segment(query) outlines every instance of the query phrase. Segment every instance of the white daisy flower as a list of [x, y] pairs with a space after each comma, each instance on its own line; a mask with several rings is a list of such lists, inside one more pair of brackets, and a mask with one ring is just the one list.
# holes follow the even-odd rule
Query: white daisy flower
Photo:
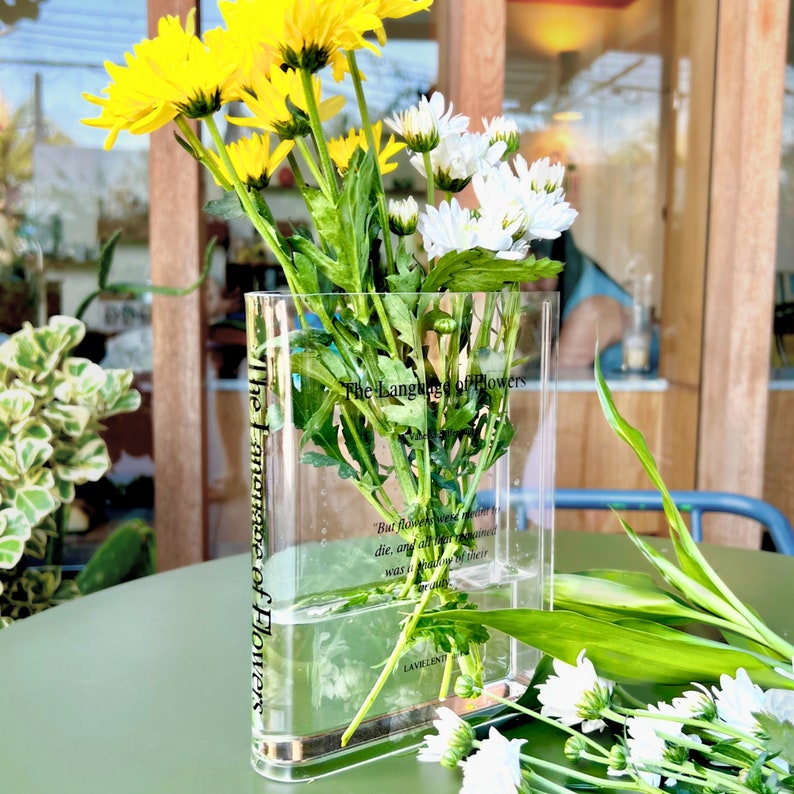
[[719, 680], [720, 688], [712, 688], [718, 718], [732, 727], [743, 732], [753, 734], [758, 730], [759, 726], [753, 714], [762, 711], [764, 704], [764, 694], [761, 688], [753, 684], [744, 668], [739, 668], [736, 673], [736, 677], [732, 678], [726, 674], [721, 675]]
[[539, 159], [528, 165], [524, 157], [517, 154], [514, 163], [515, 171], [520, 181], [528, 186], [534, 192], [554, 193], [561, 189], [565, 173], [565, 167], [560, 163], [552, 164], [548, 157]]
[[699, 688], [695, 690], [688, 690], [672, 700], [672, 706], [676, 714], [684, 718], [701, 718], [709, 720], [713, 719], [716, 714], [714, 702], [708, 690], [700, 684], [696, 683], [693, 685]]
[[407, 236], [413, 234], [417, 227], [419, 210], [417, 203], [413, 196], [409, 196], [401, 200], [390, 199], [388, 209], [389, 226], [391, 231], [400, 236]]
[[516, 240], [526, 233], [529, 218], [527, 214], [525, 202], [516, 189], [517, 181], [510, 169], [505, 163], [499, 167], [488, 169], [475, 175], [472, 180], [472, 187], [480, 207], [479, 215], [501, 225]]
[[[660, 775], [646, 768], [660, 765], [667, 759], [676, 757], [683, 753], [686, 757], [686, 749], [674, 744], [672, 746], [667, 742], [673, 742], [683, 734], [683, 724], [673, 719], [658, 719], [651, 716], [629, 717], [626, 723], [627, 732], [625, 765], [632, 767], [641, 778], [651, 785], [658, 787], [661, 780]], [[682, 716], [677, 707], [660, 701], [657, 706], [649, 705], [647, 711], [670, 717]]]
[[476, 248], [481, 248], [495, 252], [497, 258], [515, 260], [525, 258], [527, 251], [527, 244], [522, 240], [514, 241], [510, 233], [487, 219], [482, 219], [467, 208], [462, 208], [454, 197], [450, 202], [441, 202], [438, 208], [428, 205], [425, 212], [420, 214], [417, 228], [422, 236], [425, 249], [429, 258], [439, 258], [452, 251], [462, 252]]
[[541, 714], [559, 720], [563, 725], [572, 726], [582, 722], [582, 732], [587, 733], [603, 728], [606, 724], [600, 717], [600, 712], [609, 705], [614, 682], [598, 677], [592, 664], [585, 656], [584, 648], [577, 657], [576, 666], [554, 659], [553, 666], [556, 675], [549, 676], [545, 683], [537, 685], [538, 698], [542, 705]]
[[[437, 188], [444, 191], [459, 192], [468, 185], [474, 175], [497, 164], [505, 150], [506, 144], [502, 141], [492, 144], [484, 133], [465, 133], [446, 135], [430, 154], [432, 177]], [[426, 173], [424, 157], [420, 154], [414, 154], [410, 159], [411, 164], [426, 178], [430, 178]]]
[[460, 760], [466, 757], [472, 749], [475, 738], [475, 733], [473, 728], [448, 707], [440, 707], [436, 709], [438, 718], [432, 722], [438, 734], [429, 734], [424, 737], [424, 743], [418, 753], [418, 759], [423, 762], [440, 763], [444, 766], [454, 768]]
[[477, 222], [469, 209], [461, 207], [454, 197], [451, 202], [442, 201], [438, 208], [428, 205], [425, 212], [420, 214], [417, 227], [423, 239], [425, 249], [429, 258], [438, 258], [451, 251], [461, 251], [470, 250], [477, 246]]
[[794, 724], [794, 691], [781, 689], [769, 689], [764, 695], [764, 702], [762, 711], [771, 716], [781, 723], [787, 721]]
[[519, 794], [522, 790], [522, 778], [520, 758], [520, 750], [526, 739], [507, 739], [491, 726], [488, 738], [483, 741], [479, 750], [460, 764], [463, 770], [463, 783], [459, 794], [481, 794], [486, 791], [490, 794]]
[[512, 154], [517, 152], [520, 144], [520, 134], [516, 122], [503, 116], [499, 116], [489, 120], [482, 118], [483, 127], [486, 135], [492, 143], [499, 141], [504, 141], [506, 145], [506, 154]]
[[464, 132], [468, 129], [469, 117], [459, 114], [453, 115], [452, 102], [445, 110], [445, 99], [441, 93], [435, 92], [430, 98], [422, 97], [417, 105], [394, 115], [391, 119], [384, 120], [390, 128], [403, 137], [410, 149], [415, 152], [428, 152], [436, 148], [445, 136]]
[[529, 239], [556, 239], [564, 231], [569, 228], [579, 213], [567, 202], [555, 200], [555, 194], [535, 193], [532, 198], [527, 204], [528, 221], [525, 236]]

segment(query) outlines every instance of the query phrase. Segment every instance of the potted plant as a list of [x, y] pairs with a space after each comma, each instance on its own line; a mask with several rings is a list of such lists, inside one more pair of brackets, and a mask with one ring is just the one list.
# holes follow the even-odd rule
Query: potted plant
[[118, 582], [135, 568], [143, 573], [152, 569], [153, 531], [142, 522], [132, 521], [120, 526], [100, 547], [83, 570], [74, 579], [65, 579], [62, 568], [64, 537], [76, 485], [99, 479], [111, 468], [107, 448], [100, 434], [104, 418], [135, 410], [140, 404], [140, 394], [131, 388], [131, 371], [104, 369], [89, 360], [68, 355], [84, 336], [85, 326], [78, 319], [54, 315], [46, 325], [35, 327], [29, 323], [0, 345], [0, 627], [61, 602]]

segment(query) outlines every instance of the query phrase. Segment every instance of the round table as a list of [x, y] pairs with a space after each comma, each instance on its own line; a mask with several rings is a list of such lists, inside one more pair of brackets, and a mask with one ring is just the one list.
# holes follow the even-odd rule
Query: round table
[[[16, 794], [272, 794], [305, 789], [311, 794], [370, 794], [375, 783], [380, 793], [411, 791], [456, 794], [460, 784], [460, 773], [417, 761], [415, 752], [388, 757], [306, 784], [275, 783], [259, 776], [249, 767], [249, 562], [246, 554], [195, 565], [124, 584], [41, 613], [0, 632], [0, 790]], [[771, 553], [704, 546], [718, 573], [777, 630], [790, 637], [790, 606], [794, 598], [794, 559]], [[645, 570], [644, 560], [624, 536], [557, 532], [556, 568], [564, 572], [599, 567]], [[658, 544], [670, 554], [669, 542]]]

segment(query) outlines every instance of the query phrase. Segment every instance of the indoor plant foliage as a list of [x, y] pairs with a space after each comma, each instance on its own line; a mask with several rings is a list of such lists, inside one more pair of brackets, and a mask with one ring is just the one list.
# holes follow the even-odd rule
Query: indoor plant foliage
[[[121, 130], [146, 134], [174, 120], [181, 145], [210, 172], [226, 196], [207, 208], [226, 217], [246, 215], [283, 269], [296, 315], [274, 335], [265, 317], [249, 308], [251, 359], [265, 361], [272, 401], [251, 417], [268, 439], [289, 425], [299, 429], [303, 463], [351, 482], [382, 525], [401, 538], [410, 555], [401, 574], [369, 588], [345, 594], [340, 610], [375, 599], [407, 601], [394, 623], [392, 647], [360, 697], [360, 707], [340, 739], [343, 746], [353, 738], [405, 652], [422, 639], [447, 654], [440, 696], [449, 688], [454, 658], [474, 680], [483, 680], [479, 647], [487, 632], [481, 628], [419, 629], [419, 619], [429, 611], [470, 611], [465, 596], [450, 584], [450, 569], [477, 545], [472, 532], [478, 486], [508, 448], [515, 430], [507, 414], [507, 394], [519, 373], [518, 333], [522, 318], [520, 284], [556, 274], [562, 265], [530, 254], [531, 239], [558, 237], [576, 217], [561, 188], [565, 169], [546, 160], [528, 164], [518, 152], [517, 126], [502, 118], [483, 120], [485, 132], [473, 132], [438, 92], [386, 120], [371, 122], [355, 52], [385, 45], [384, 20], [426, 10], [433, 0], [242, 0], [219, 4], [226, 26], [195, 36], [193, 17], [161, 19], [156, 38], [138, 43], [123, 66], [107, 65], [112, 80], [102, 97], [86, 97], [102, 111], [87, 123], [109, 130], [108, 148]], [[268, 203], [267, 183], [286, 159], [313, 223], [311, 231], [282, 235]], [[395, 167], [395, 156], [405, 156], [426, 180], [427, 195], [388, 201], [382, 176]], [[333, 80], [352, 80], [362, 126], [333, 139], [322, 124], [339, 112], [344, 100], [333, 95]], [[231, 102], [244, 103], [249, 113], [228, 120], [253, 132], [226, 146], [215, 119]], [[260, 570], [255, 567], [255, 623], [269, 613]], [[271, 692], [274, 665], [258, 674], [255, 654], [254, 690]], [[454, 196], [471, 184], [477, 208], [464, 208]], [[213, 145], [205, 146], [188, 120], [201, 118]], [[267, 358], [288, 344], [287, 363]]]
[[[131, 388], [132, 373], [125, 370], [105, 370], [88, 360], [68, 355], [84, 336], [85, 328], [78, 319], [55, 315], [45, 326], [35, 327], [28, 323], [0, 346], [0, 588], [0, 626], [93, 589], [98, 571], [91, 563], [82, 575], [86, 585], [81, 589], [79, 580], [62, 580], [59, 566], [69, 508], [75, 496], [75, 485], [100, 479], [110, 468], [109, 454], [100, 434], [104, 418], [137, 409], [141, 396]], [[125, 535], [133, 533], [139, 542], [152, 531], [129, 525], [111, 542], [125, 544]], [[108, 584], [114, 581], [109, 569], [98, 576]], [[107, 553], [98, 554], [101, 568], [107, 565]], [[129, 558], [129, 568], [135, 560], [136, 553]]]

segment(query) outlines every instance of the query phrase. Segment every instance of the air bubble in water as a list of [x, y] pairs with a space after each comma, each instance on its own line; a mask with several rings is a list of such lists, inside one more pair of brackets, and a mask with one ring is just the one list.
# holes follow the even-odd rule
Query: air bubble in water
[[326, 546], [328, 542], [326, 539], [322, 539], [321, 542], [321, 546], [324, 547]]

